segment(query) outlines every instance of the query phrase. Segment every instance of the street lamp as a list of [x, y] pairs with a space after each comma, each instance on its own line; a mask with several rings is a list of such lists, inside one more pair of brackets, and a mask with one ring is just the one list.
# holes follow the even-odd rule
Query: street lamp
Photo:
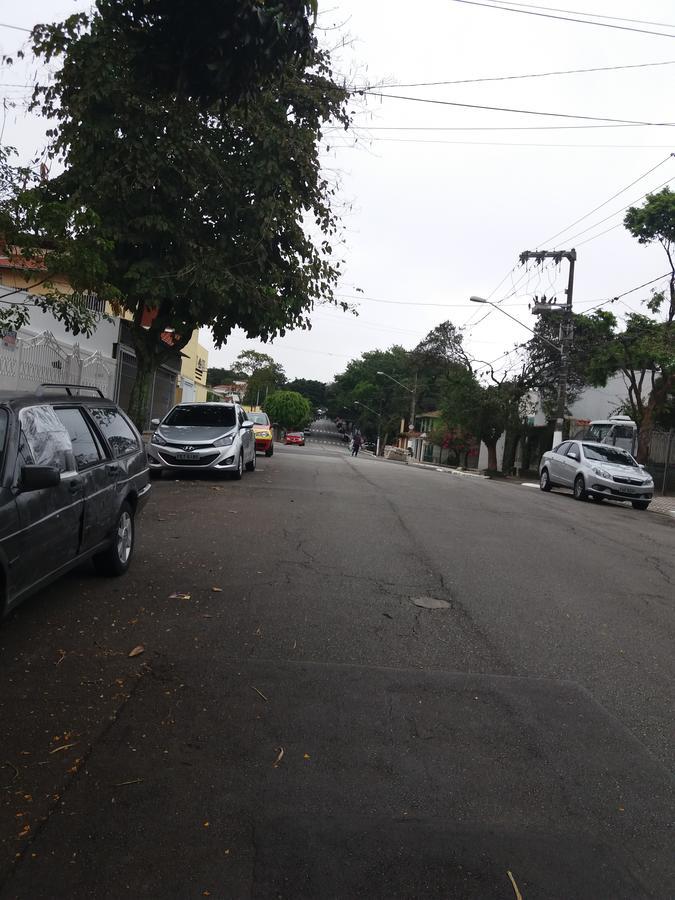
[[509, 313], [499, 305], [487, 299], [476, 296], [471, 296], [469, 301], [477, 303], [487, 304], [501, 312], [515, 322], [532, 333], [539, 339], [548, 344], [559, 353], [562, 354], [562, 351], [560, 347], [536, 332], [527, 325]]
[[381, 419], [382, 415], [367, 405], [359, 401], [354, 401], [354, 405], [360, 406], [369, 411], [378, 418], [378, 425], [376, 445], [376, 457], [379, 457], [380, 441], [381, 423]]
[[377, 371], [376, 375], [381, 375], [391, 380], [403, 388], [411, 394], [411, 406], [409, 431], [414, 431], [415, 415], [416, 404], [417, 382], [418, 374], [416, 369], [415, 373], [414, 386], [415, 387], [411, 388], [397, 380], [397, 379], [385, 372], [381, 371]]

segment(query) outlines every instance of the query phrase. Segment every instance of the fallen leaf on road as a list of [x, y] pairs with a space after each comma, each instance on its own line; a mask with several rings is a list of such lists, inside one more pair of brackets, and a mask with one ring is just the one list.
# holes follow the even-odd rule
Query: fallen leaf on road
[[18, 834], [18, 838], [22, 838], [26, 836], [30, 833], [31, 827], [30, 829], [30, 825], [26, 824], [23, 828]]
[[186, 592], [175, 592], [169, 595], [169, 599], [190, 600], [191, 598], [191, 594]]
[[303, 756], [303, 757], [305, 760], [309, 760], [311, 758], [309, 754], [307, 753], [306, 752]]
[[382, 614], [383, 616], [388, 618], [389, 619], [393, 619], [393, 618], [390, 614], [385, 612], [385, 613]]
[[266, 702], [268, 702], [268, 697], [267, 697], [258, 689], [254, 686], [252, 686], [253, 690]]
[[422, 596], [420, 597], [415, 597], [411, 598], [411, 602], [416, 606], [428, 609], [442, 609], [447, 608], [451, 605], [447, 601], [429, 596]]
[[218, 593], [223, 591], [223, 589], [221, 587], [217, 587], [215, 586], [211, 588], [211, 591], [214, 592]]
[[130, 780], [115, 784], [114, 786], [116, 787], [136, 784], [140, 783], [144, 780], [142, 778], [138, 778], [136, 779]]
[[282, 747], [277, 748], [277, 756], [273, 764], [273, 768], [278, 768], [284, 756], [284, 748]]
[[140, 655], [146, 651], [143, 645], [137, 645], [128, 653], [128, 658], [132, 658]]
[[65, 744], [57, 747], [49, 751], [49, 755], [68, 749], [77, 745], [77, 741], [73, 743]]

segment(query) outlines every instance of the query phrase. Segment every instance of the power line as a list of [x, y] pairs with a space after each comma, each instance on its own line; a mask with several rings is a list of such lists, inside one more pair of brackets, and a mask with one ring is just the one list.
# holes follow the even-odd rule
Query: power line
[[531, 10], [519, 9], [482, 2], [478, 0], [450, 0], [453, 2], [487, 8], [505, 12], [512, 12], [562, 21], [595, 26], [631, 32], [664, 37], [672, 39], [675, 35], [654, 31], [619, 25], [603, 22], [598, 22], [566, 16], [554, 15], [550, 13], [536, 12]]
[[675, 154], [671, 153], [649, 170], [638, 177], [628, 185], [617, 192], [605, 201], [567, 226], [543, 241], [538, 246], [549, 243], [553, 240], [572, 228], [580, 222], [589, 217], [636, 184], [648, 176], [671, 159]]
[[596, 309], [620, 299], [643, 288], [662, 280], [667, 277], [672, 277], [672, 272], [668, 272], [660, 276], [623, 292], [599, 303], [595, 306], [585, 311], [585, 315]]
[[6, 23], [0, 23], [0, 27], [2, 27], [23, 32], [32, 33], [32, 29], [27, 28]]
[[[378, 125], [362, 126], [369, 131], [379, 130], [392, 131], [456, 132], [477, 131], [531, 131], [595, 129], [605, 129], [635, 127], [654, 127], [639, 124], [634, 125], [624, 124], [589, 125], [545, 125], [523, 126], [394, 126]], [[328, 126], [325, 130], [344, 132], [343, 128], [336, 126]]]
[[578, 237], [583, 235], [617, 215], [626, 210], [634, 204], [645, 198], [649, 194], [653, 193], [665, 187], [675, 179], [671, 178], [660, 185], [646, 192], [635, 200], [629, 203], [620, 209], [598, 221], [592, 225], [575, 234], [570, 237], [565, 238], [566, 243], [573, 241]]
[[[494, 111], [507, 112], [526, 115], [531, 115], [571, 119], [580, 119], [588, 121], [629, 125], [672, 127], [675, 123], [671, 122], [650, 122], [603, 117], [542, 111], [535, 111], [516, 108], [508, 108], [496, 106], [464, 103], [451, 101], [396, 95], [369, 90], [361, 90], [356, 93], [384, 98], [437, 105]], [[469, 0], [456, 0], [456, 2], [469, 2]]]
[[560, 12], [572, 15], [581, 15], [590, 18], [596, 18], [616, 21], [665, 27], [668, 28], [675, 28], [675, 24], [662, 22], [613, 16], [582, 11], [547, 7], [530, 3], [516, 2], [513, 0], [490, 0], [490, 2], [501, 6], [506, 5], [541, 10], [545, 10], [549, 12]]
[[409, 88], [414, 87], [427, 87], [502, 81], [580, 74], [663, 66], [675, 64], [675, 60], [670, 61], [652, 62], [637, 64], [631, 64], [564, 70], [556, 70], [543, 72], [461, 79], [407, 83], [394, 83], [373, 85], [372, 87], [386, 88], [395, 87]]
[[646, 144], [584, 144], [576, 143], [570, 144], [522, 142], [476, 141], [449, 140], [384, 137], [374, 137], [369, 139], [374, 142], [403, 143], [422, 145], [427, 144], [431, 145], [482, 146], [490, 147], [495, 146], [504, 147], [527, 148], [578, 149], [610, 149], [645, 150], [670, 148], [671, 144], [650, 145]]

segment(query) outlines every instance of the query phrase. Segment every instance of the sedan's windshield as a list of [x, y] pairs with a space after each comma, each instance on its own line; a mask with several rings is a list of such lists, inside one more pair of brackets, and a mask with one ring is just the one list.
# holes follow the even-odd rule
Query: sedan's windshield
[[618, 465], [637, 467], [637, 463], [630, 454], [618, 448], [609, 445], [597, 446], [584, 443], [582, 446], [586, 459]]
[[256, 424], [265, 426], [269, 428], [269, 420], [267, 415], [263, 412], [247, 412], [247, 418]]
[[0, 472], [2, 471], [4, 456], [4, 452], [8, 421], [8, 414], [6, 409], [0, 409]]
[[226, 406], [196, 404], [187, 406], [177, 406], [171, 411], [162, 424], [170, 426], [212, 427], [216, 428], [233, 427], [236, 423], [236, 415], [234, 407]]

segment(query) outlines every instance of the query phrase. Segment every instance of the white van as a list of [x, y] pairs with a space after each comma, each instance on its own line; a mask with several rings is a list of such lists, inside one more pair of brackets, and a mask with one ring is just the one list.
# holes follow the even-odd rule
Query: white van
[[595, 441], [619, 447], [626, 450], [634, 455], [637, 450], [638, 436], [638, 429], [636, 423], [627, 416], [616, 415], [604, 420], [594, 420], [574, 437]]

